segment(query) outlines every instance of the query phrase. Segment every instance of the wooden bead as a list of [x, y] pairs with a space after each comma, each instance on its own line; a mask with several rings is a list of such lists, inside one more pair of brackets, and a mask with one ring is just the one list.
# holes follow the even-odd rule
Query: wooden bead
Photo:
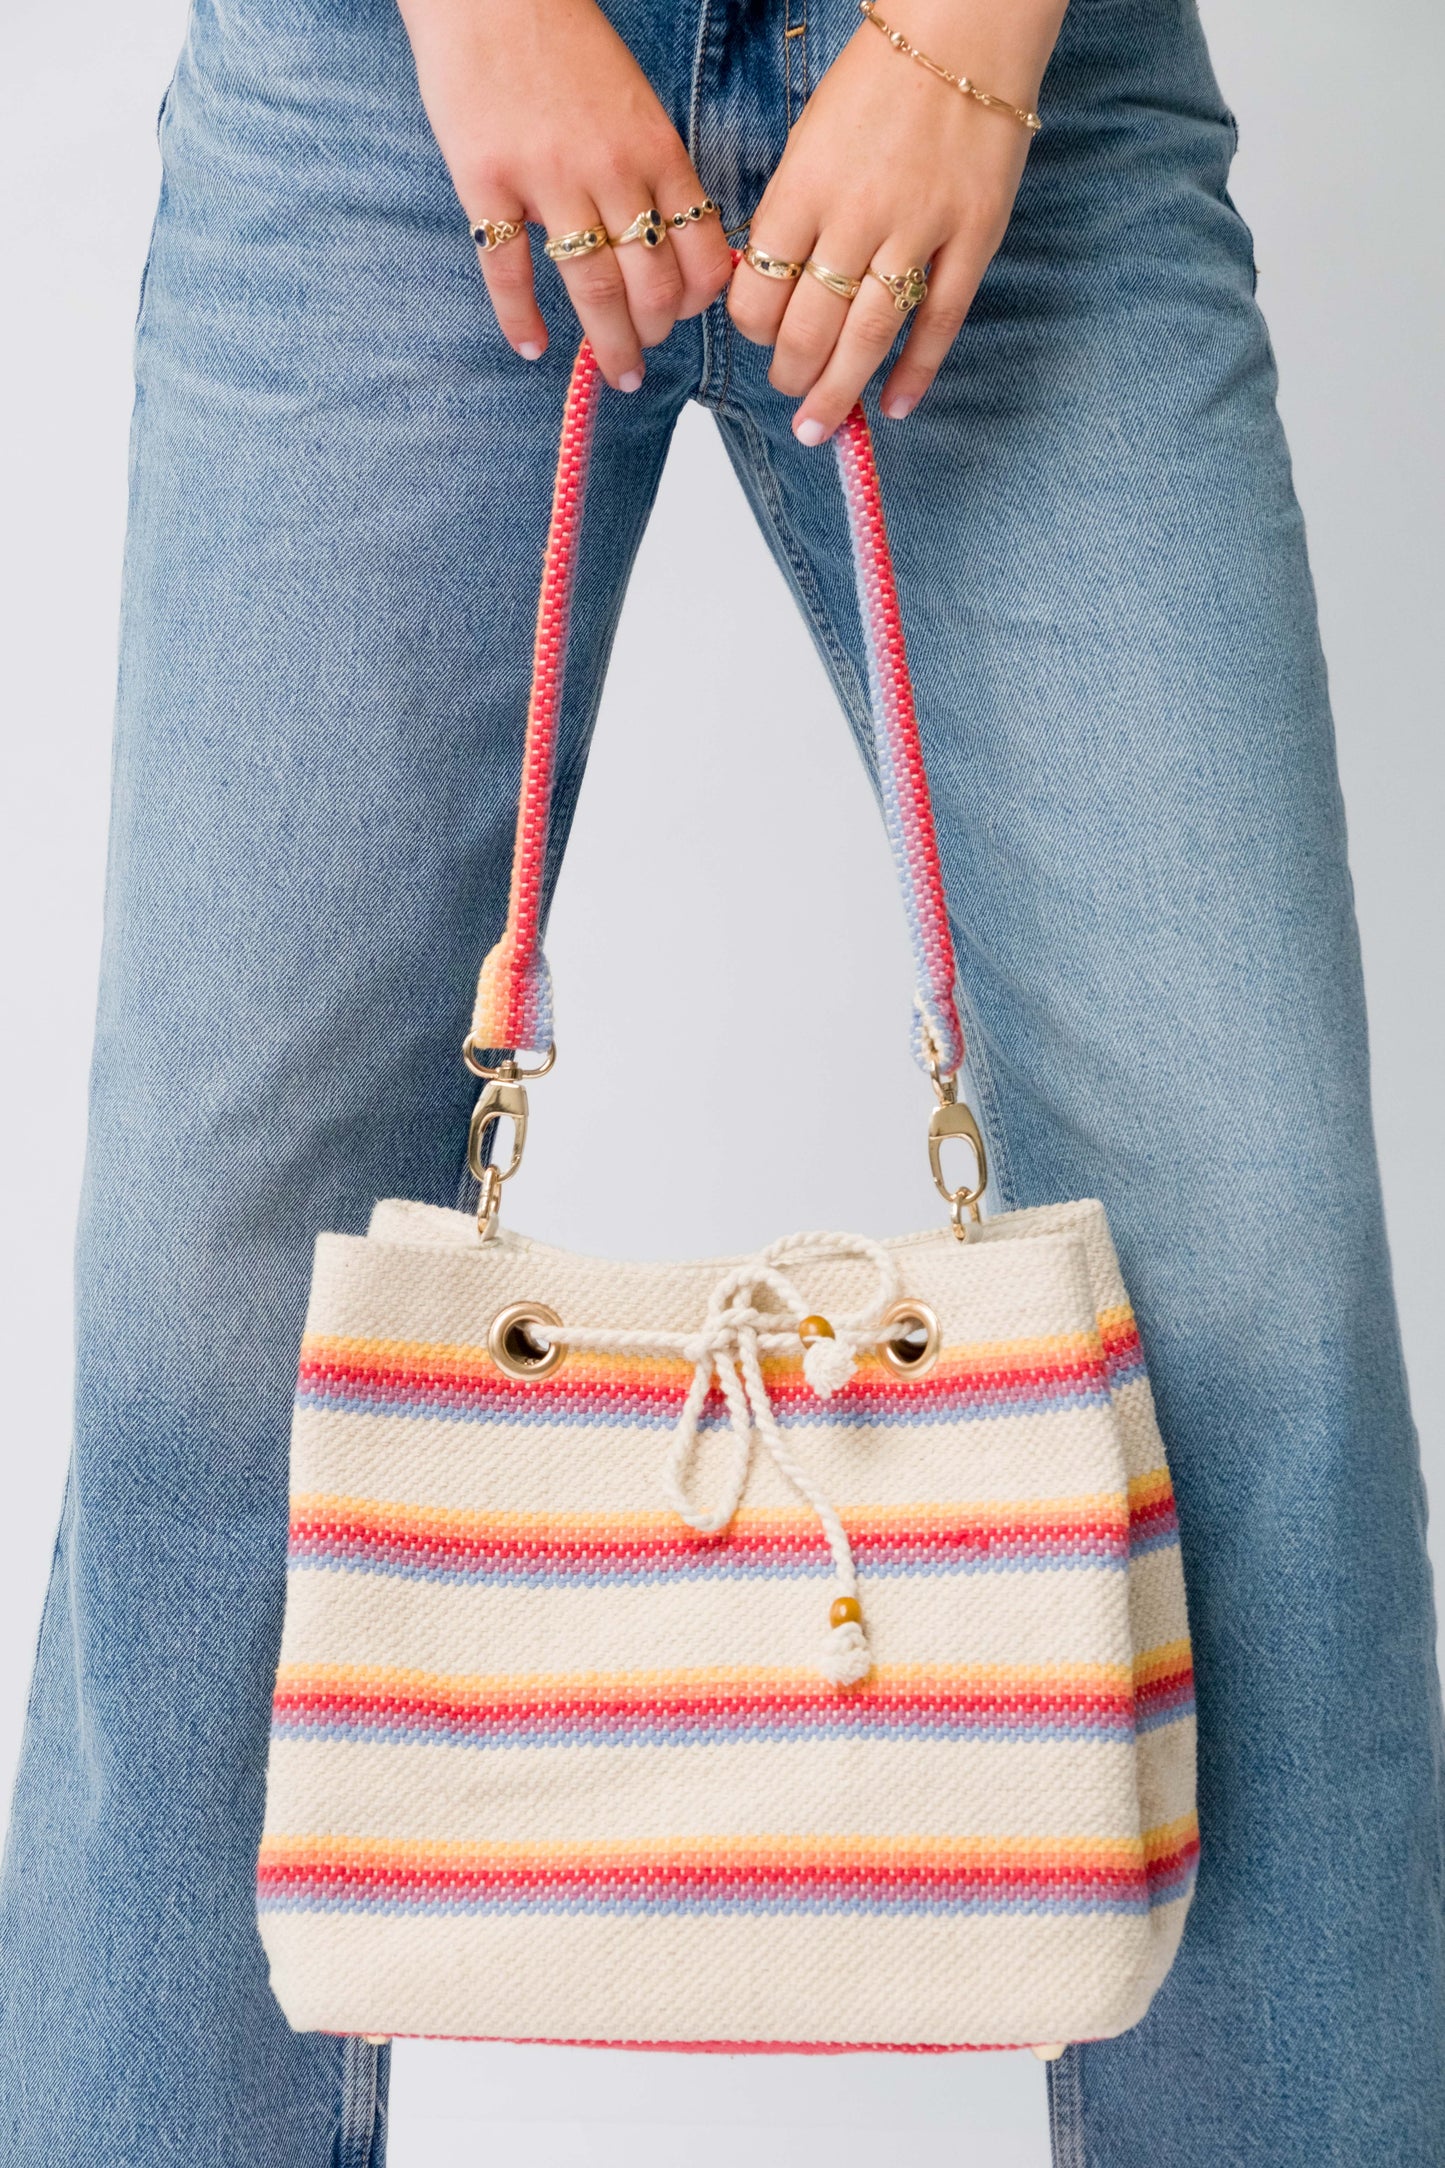
[[834, 1329], [826, 1318], [819, 1315], [812, 1315], [801, 1320], [798, 1329], [799, 1335], [804, 1344], [808, 1345], [822, 1339], [836, 1339]]
[[846, 1596], [835, 1600], [830, 1609], [829, 1620], [830, 1626], [835, 1628], [848, 1623], [862, 1624], [861, 1604], [856, 1597]]

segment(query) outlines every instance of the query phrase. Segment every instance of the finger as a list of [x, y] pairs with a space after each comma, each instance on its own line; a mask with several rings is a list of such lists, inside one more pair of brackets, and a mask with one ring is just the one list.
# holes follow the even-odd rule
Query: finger
[[547, 347], [547, 331], [535, 298], [531, 250], [525, 226], [520, 234], [499, 248], [478, 251], [483, 275], [498, 326], [515, 351], [525, 360], [538, 360]]
[[491, 201], [485, 210], [468, 210], [468, 220], [475, 234], [483, 220], [514, 223], [521, 229], [514, 237], [497, 246], [477, 247], [478, 260], [496, 319], [504, 337], [519, 355], [528, 360], [539, 359], [547, 347], [547, 330], [535, 298], [531, 250], [520, 204], [513, 197], [504, 209], [499, 201]]
[[879, 402], [884, 414], [893, 419], [905, 419], [926, 393], [959, 333], [977, 292], [988, 257], [956, 241], [941, 251], [935, 260], [927, 297], [918, 310], [904, 350], [884, 386]]
[[[641, 346], [629, 309], [623, 278], [613, 248], [604, 246], [585, 255], [556, 262], [556, 266], [570, 300], [606, 380], [616, 389], [630, 392], [639, 389], [645, 372]], [[605, 225], [597, 205], [571, 196], [560, 204], [543, 207], [548, 239]]]
[[672, 245], [683, 284], [677, 312], [679, 318], [691, 318], [706, 309], [728, 283], [733, 264], [718, 209], [676, 225], [673, 220], [690, 211], [699, 211], [708, 198], [694, 170], [684, 161], [658, 177], [656, 203], [669, 222]]
[[825, 231], [819, 237], [811, 262], [815, 268], [806, 269], [789, 301], [777, 337], [769, 379], [776, 389], [798, 399], [809, 393], [822, 375], [854, 305], [846, 295], [832, 290], [816, 275], [823, 268], [845, 279], [859, 279], [873, 252], [872, 239], [857, 232]]
[[[800, 281], [765, 276], [743, 257], [734, 274], [729, 293], [728, 312], [741, 333], [755, 343], [772, 345]], [[801, 264], [811, 252], [818, 228], [816, 219], [805, 207], [769, 209], [766, 197], [749, 228], [749, 247], [777, 262]]]
[[[621, 277], [629, 315], [643, 347], [656, 346], [667, 337], [676, 321], [682, 294], [682, 277], [667, 229], [644, 183], [625, 180], [599, 193], [601, 215], [613, 240], [613, 254]], [[624, 241], [621, 236], [648, 211], [654, 214], [643, 228], [643, 237]]]
[[[823, 443], [843, 421], [904, 330], [908, 311], [899, 309], [897, 296], [870, 271], [850, 306], [824, 369], [816, 378], [793, 420], [794, 433], [806, 445]], [[927, 264], [928, 252], [915, 237], [888, 243], [874, 253], [873, 268], [895, 276]]]

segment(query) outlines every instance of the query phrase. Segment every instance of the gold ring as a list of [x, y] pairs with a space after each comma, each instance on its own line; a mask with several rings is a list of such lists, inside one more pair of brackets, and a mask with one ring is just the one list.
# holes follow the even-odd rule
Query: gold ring
[[831, 269], [810, 258], [802, 267], [830, 292], [846, 301], [851, 301], [861, 289], [862, 277], [853, 277]]
[[744, 250], [744, 260], [752, 268], [763, 276], [776, 280], [793, 281], [800, 277], [804, 267], [802, 263], [774, 257], [749, 244]]
[[702, 201], [673, 214], [668, 222], [673, 229], [681, 229], [690, 224], [696, 224], [709, 215], [721, 216], [718, 204], [706, 196]]
[[562, 262], [587, 256], [607, 246], [608, 237], [604, 228], [596, 226], [577, 230], [557, 236], [549, 236], [544, 243], [544, 252], [553, 262]]
[[635, 217], [622, 233], [608, 237], [613, 248], [638, 241], [647, 249], [656, 249], [667, 235], [668, 225], [655, 206], [649, 206]]
[[503, 219], [491, 220], [483, 218], [472, 224], [470, 228], [471, 238], [478, 249], [485, 252], [499, 248], [514, 239], [524, 231], [524, 222]]
[[905, 316], [918, 306], [927, 294], [927, 273], [923, 267], [913, 266], [901, 273], [889, 274], [870, 266], [867, 275], [873, 277], [892, 294], [896, 310]]

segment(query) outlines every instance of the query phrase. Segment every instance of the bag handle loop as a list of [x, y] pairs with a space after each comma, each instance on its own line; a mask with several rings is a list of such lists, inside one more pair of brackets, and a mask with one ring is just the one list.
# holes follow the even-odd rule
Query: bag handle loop
[[[564, 405], [557, 471], [542, 571], [508, 910], [504, 931], [482, 965], [463, 1059], [486, 1084], [472, 1119], [468, 1161], [483, 1188], [479, 1222], [485, 1234], [495, 1225], [501, 1185], [519, 1165], [527, 1115], [523, 1078], [545, 1073], [555, 1058], [552, 989], [542, 943], [544, 880], [569, 623], [589, 462], [603, 379], [590, 344], [584, 341], [575, 361]], [[965, 1214], [975, 1218], [986, 1178], [982, 1140], [970, 1113], [957, 1102], [956, 1079], [966, 1051], [955, 991], [956, 967], [932, 812], [869, 426], [860, 403], [836, 432], [834, 441], [850, 534], [866, 655], [873, 747], [885, 823], [904, 902], [915, 973], [914, 1056], [931, 1076], [939, 1100], [930, 1129], [930, 1157], [936, 1182], [962, 1234]], [[975, 1181], [956, 1190], [946, 1187], [939, 1156], [944, 1139], [962, 1136], [977, 1160]], [[491, 1162], [491, 1130], [503, 1118], [514, 1121], [511, 1161], [504, 1172]], [[541, 1064], [524, 1070], [516, 1059], [523, 1049], [543, 1052]]]

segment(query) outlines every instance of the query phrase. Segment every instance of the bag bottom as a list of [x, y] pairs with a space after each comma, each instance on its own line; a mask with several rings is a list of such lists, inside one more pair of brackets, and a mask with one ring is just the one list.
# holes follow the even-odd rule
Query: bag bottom
[[677, 2054], [835, 2056], [858, 2054], [930, 2055], [1016, 2053], [1030, 2051], [1031, 2044], [1016, 2042], [901, 2043], [860, 2041], [843, 2042], [732, 2040], [708, 2041], [525, 2037], [444, 2033], [401, 2033], [366, 2035], [327, 2031], [323, 2037], [364, 2039], [375, 2045], [391, 2044], [395, 2040], [428, 2040], [469, 2044], [559, 2047], [625, 2052]]

